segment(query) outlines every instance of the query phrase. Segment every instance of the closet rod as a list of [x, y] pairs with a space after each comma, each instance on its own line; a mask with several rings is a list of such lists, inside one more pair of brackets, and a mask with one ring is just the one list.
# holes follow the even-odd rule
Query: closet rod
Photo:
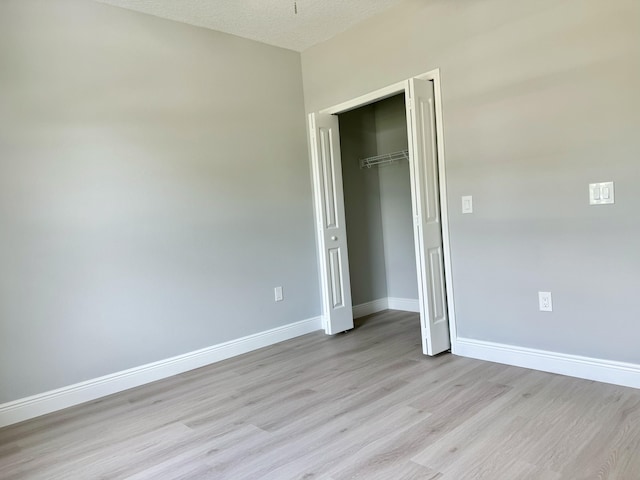
[[379, 155], [365, 158], [360, 160], [360, 168], [370, 168], [376, 166], [392, 163], [403, 160], [409, 160], [409, 154], [408, 150], [403, 150], [401, 151]]

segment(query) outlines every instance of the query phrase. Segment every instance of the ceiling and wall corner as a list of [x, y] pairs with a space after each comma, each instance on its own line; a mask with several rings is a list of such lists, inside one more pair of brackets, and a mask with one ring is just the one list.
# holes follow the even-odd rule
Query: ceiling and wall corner
[[328, 39], [373, 15], [377, 14], [398, 3], [403, 0], [296, 0], [253, 0], [244, 1], [230, 0], [185, 0], [178, 2], [171, 0], [96, 0], [96, 1], [164, 18], [235, 35], [299, 52]]

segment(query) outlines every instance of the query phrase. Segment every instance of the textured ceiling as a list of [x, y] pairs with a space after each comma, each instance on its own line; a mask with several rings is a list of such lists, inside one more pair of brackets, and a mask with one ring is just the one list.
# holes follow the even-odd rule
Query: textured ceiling
[[294, 13], [294, 0], [96, 0], [100, 2], [198, 26], [212, 29], [298, 51], [302, 51], [343, 31], [355, 24], [398, 3], [403, 0], [297, 0], [298, 14]]

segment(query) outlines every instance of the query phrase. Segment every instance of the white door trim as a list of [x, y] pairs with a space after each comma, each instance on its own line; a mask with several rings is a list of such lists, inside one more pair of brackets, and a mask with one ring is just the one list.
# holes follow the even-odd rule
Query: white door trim
[[[447, 292], [447, 304], [449, 319], [449, 327], [452, 353], [457, 353], [457, 347], [456, 343], [457, 335], [452, 270], [447, 193], [446, 166], [446, 159], [444, 145], [444, 135], [442, 101], [441, 88], [440, 69], [435, 69], [412, 78], [433, 81], [435, 97], [436, 135], [438, 155], [439, 187], [445, 272], [445, 281]], [[342, 113], [389, 97], [404, 92], [407, 97], [410, 93], [407, 91], [408, 79], [406, 79], [333, 106], [320, 110], [320, 113], [335, 114]]]
[[405, 91], [406, 89], [406, 81], [402, 81], [382, 88], [331, 107], [321, 110], [320, 113], [332, 114], [332, 115], [346, 112], [384, 99]]

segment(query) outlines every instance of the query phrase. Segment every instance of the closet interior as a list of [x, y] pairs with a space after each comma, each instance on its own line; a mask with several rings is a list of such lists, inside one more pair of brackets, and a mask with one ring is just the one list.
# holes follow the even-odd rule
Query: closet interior
[[340, 114], [339, 119], [345, 211], [348, 245], [352, 300], [354, 306], [382, 300], [387, 302], [391, 308], [398, 304], [418, 306], [418, 290], [413, 227], [405, 97], [404, 93]]

